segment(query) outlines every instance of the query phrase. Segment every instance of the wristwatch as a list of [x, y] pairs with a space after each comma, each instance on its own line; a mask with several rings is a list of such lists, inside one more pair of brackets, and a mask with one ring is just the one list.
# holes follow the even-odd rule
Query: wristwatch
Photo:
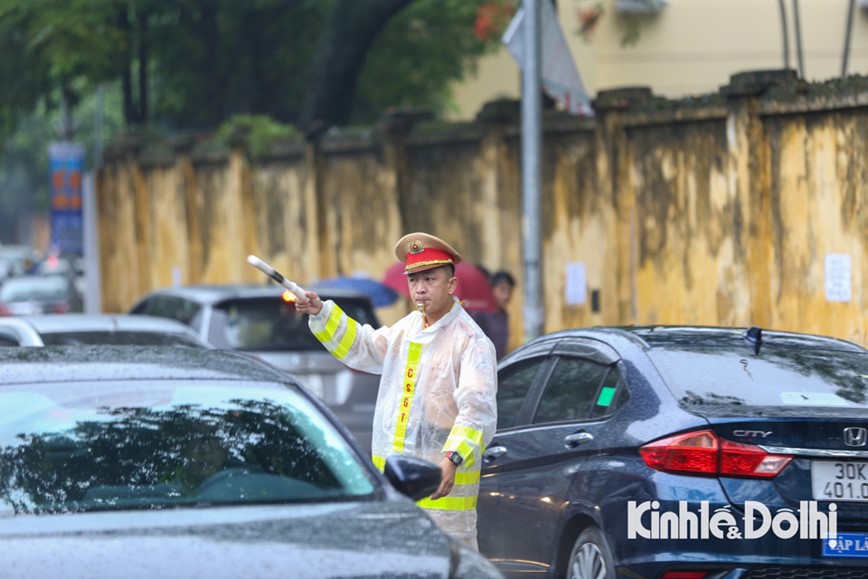
[[451, 452], [446, 453], [447, 458], [456, 466], [460, 466], [463, 462], [463, 458], [458, 452], [454, 451], [449, 451]]

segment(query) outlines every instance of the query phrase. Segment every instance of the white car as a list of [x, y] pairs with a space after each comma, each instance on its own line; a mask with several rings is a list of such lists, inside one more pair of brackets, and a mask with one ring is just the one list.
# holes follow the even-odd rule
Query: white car
[[[296, 313], [293, 296], [284, 288], [271, 284], [203, 284], [155, 290], [140, 299], [128, 313], [164, 317], [187, 324], [204, 340], [217, 349], [244, 351], [297, 376], [304, 386], [326, 403], [366, 450], [370, 451], [374, 410], [379, 386], [379, 376], [351, 369], [329, 353], [312, 334], [308, 326], [307, 315]], [[317, 292], [322, 299], [333, 299], [339, 307], [357, 322], [379, 328], [380, 324], [368, 295], [350, 290], [313, 287], [305, 288]]]
[[36, 346], [121, 344], [119, 345], [166, 345], [211, 348], [208, 344], [202, 341], [193, 330], [184, 324], [170, 319], [138, 315], [94, 314], [71, 314], [11, 316], [0, 317], [0, 346]]

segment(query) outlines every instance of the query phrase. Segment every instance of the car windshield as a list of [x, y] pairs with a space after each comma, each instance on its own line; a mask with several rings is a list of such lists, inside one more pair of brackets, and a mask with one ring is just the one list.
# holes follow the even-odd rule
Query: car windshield
[[652, 348], [649, 354], [676, 399], [686, 407], [743, 406], [751, 407], [854, 408], [868, 408], [868, 355], [856, 351], [764, 346], [758, 356], [747, 350], [741, 351], [714, 347], [681, 349]]
[[206, 504], [258, 504], [357, 500], [374, 495], [373, 480], [347, 442], [305, 396], [292, 389], [265, 384], [210, 381], [206, 382], [117, 380], [94, 383], [67, 382], [3, 387], [0, 391], [0, 412], [4, 418], [0, 427], [0, 516], [114, 509], [121, 510], [196, 506]]
[[[228, 300], [215, 307], [211, 322], [208, 342], [219, 348], [252, 351], [324, 351], [324, 347], [313, 335], [308, 326], [307, 315], [296, 312], [294, 303], [285, 301], [278, 296], [264, 298]], [[377, 322], [369, 304], [363, 300], [339, 299], [336, 302], [346, 314], [361, 324], [369, 324], [376, 327]]]
[[50, 300], [62, 300], [68, 298], [69, 285], [63, 276], [24, 276], [7, 279], [0, 287], [0, 302], [17, 302], [33, 300], [41, 301]]
[[194, 337], [178, 333], [168, 333], [141, 331], [70, 331], [66, 332], [41, 333], [42, 342], [47, 346], [78, 345], [88, 344], [93, 345], [154, 345], [203, 347], [202, 343]]

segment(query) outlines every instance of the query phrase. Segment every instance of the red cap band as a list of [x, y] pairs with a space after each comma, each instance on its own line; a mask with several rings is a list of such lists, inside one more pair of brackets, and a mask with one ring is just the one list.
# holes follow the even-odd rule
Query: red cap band
[[413, 248], [407, 255], [405, 273], [411, 273], [415, 271], [422, 270], [449, 264], [454, 264], [452, 256], [448, 253], [439, 249], [429, 248], [421, 248], [414, 252]]

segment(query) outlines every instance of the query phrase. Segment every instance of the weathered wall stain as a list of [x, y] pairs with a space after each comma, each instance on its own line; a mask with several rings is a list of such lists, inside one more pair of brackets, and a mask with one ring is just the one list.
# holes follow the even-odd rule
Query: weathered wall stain
[[[641, 89], [607, 91], [597, 96], [594, 120], [556, 114], [545, 117], [541, 239], [545, 331], [599, 324], [720, 324], [818, 332], [866, 343], [868, 213], [865, 209], [868, 177], [868, 81], [857, 78], [847, 85], [795, 85], [791, 74], [734, 76], [720, 94], [683, 102], [664, 101]], [[520, 285], [510, 309], [513, 348], [521, 342], [523, 305], [521, 159], [520, 123], [513, 103], [492, 103], [476, 123], [440, 124], [401, 112], [372, 129], [330, 132], [313, 143], [297, 140], [280, 144], [265, 157], [250, 158], [244, 151], [179, 147], [155, 160], [128, 143], [111, 148], [97, 177], [104, 310], [125, 311], [145, 292], [171, 284], [179, 274], [182, 283], [261, 282], [261, 276], [243, 261], [248, 253], [260, 255], [303, 285], [332, 276], [361, 273], [378, 279], [395, 260], [393, 244], [406, 231], [429, 230], [453, 242], [469, 262], [514, 272]], [[851, 256], [851, 301], [827, 302], [825, 262], [827, 254]], [[585, 265], [586, 303], [567, 304], [567, 267], [575, 262]], [[388, 322], [407, 310], [403, 302], [383, 316]]]

